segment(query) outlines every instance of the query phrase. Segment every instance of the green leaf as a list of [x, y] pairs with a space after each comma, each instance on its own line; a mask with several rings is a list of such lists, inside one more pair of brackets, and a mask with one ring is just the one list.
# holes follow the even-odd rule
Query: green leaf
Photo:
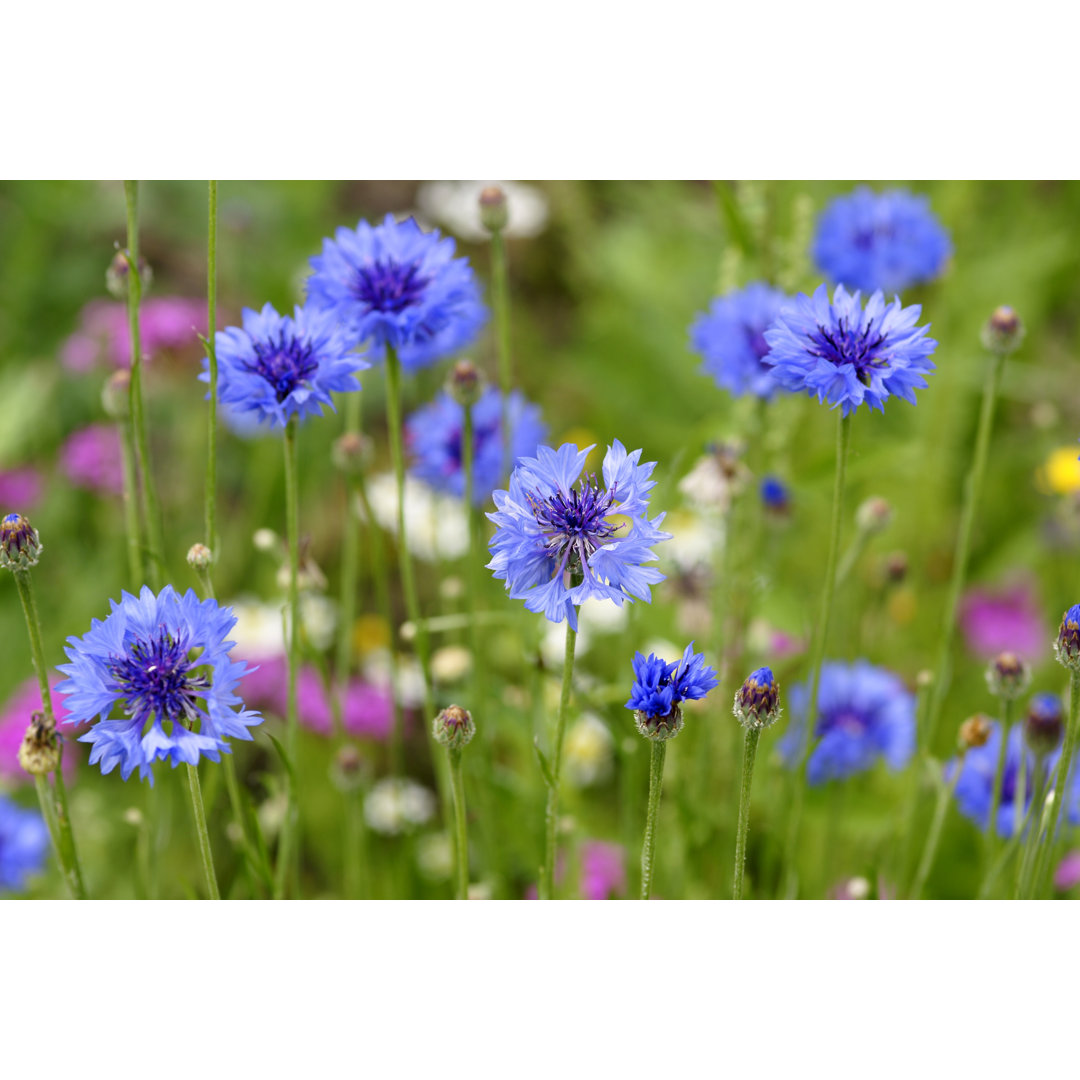
[[553, 788], [555, 785], [554, 777], [548, 761], [542, 750], [540, 748], [538, 736], [534, 736], [533, 747], [543, 775], [546, 783], [549, 788]]

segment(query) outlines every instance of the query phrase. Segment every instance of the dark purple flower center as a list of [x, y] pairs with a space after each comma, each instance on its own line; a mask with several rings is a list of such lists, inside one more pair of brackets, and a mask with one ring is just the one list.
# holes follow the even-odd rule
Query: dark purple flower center
[[[463, 428], [453, 428], [448, 434], [445, 444], [445, 449], [448, 459], [447, 474], [452, 475], [463, 469]], [[473, 446], [473, 460], [475, 464], [484, 446], [495, 441], [501, 442], [501, 424], [498, 418], [486, 425], [476, 425], [474, 417]]]
[[396, 314], [419, 303], [430, 280], [421, 274], [418, 266], [413, 263], [401, 264], [389, 258], [384, 260], [376, 260], [357, 269], [352, 288], [354, 296], [372, 311]]
[[314, 355], [314, 345], [282, 333], [266, 342], [256, 341], [252, 343], [256, 358], [254, 363], [245, 363], [248, 370], [263, 377], [274, 389], [277, 401], [281, 403], [292, 393], [297, 386], [306, 382], [317, 370], [318, 362]]
[[837, 367], [849, 364], [855, 366], [857, 378], [866, 386], [870, 386], [872, 369], [886, 369], [889, 365], [888, 357], [882, 355], [886, 341], [885, 335], [874, 331], [874, 319], [870, 319], [865, 328], [860, 330], [852, 327], [846, 318], [841, 318], [837, 325], [828, 327], [818, 326], [817, 331], [807, 334], [813, 346], [808, 350], [811, 355], [825, 359]]
[[755, 356], [759, 361], [770, 352], [770, 347], [764, 336], [764, 327], [749, 325], [745, 325], [745, 331], [748, 343]]
[[550, 556], [560, 562], [556, 574], [575, 571], [586, 572], [588, 559], [597, 549], [610, 541], [619, 527], [606, 520], [615, 501], [615, 489], [601, 488], [593, 476], [584, 478], [565, 496], [560, 490], [543, 498], [531, 493], [527, 496], [530, 507], [545, 539]]
[[145, 724], [153, 716], [162, 722], [196, 718], [199, 714], [197, 699], [204, 696], [209, 684], [205, 676], [192, 674], [193, 662], [189, 659], [190, 645], [186, 638], [175, 638], [162, 626], [151, 640], [136, 640], [129, 647], [126, 655], [111, 658], [106, 664], [121, 693], [127, 714]]
[[834, 730], [838, 730], [847, 735], [857, 737], [863, 735], [870, 726], [868, 716], [851, 709], [840, 709], [822, 715], [817, 726], [817, 734], [822, 736]]

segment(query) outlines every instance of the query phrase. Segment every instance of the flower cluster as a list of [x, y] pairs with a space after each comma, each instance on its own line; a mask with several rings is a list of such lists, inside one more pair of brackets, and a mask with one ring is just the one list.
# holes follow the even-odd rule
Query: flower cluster
[[952, 250], [948, 234], [933, 215], [927, 199], [902, 191], [890, 191], [878, 194], [862, 186], [850, 194], [836, 199], [822, 212], [813, 244], [813, 256], [817, 265], [833, 282], [869, 292], [880, 289], [887, 292], [902, 291], [911, 285], [939, 277]]
[[863, 404], [882, 411], [886, 399], [894, 395], [915, 404], [915, 389], [927, 386], [923, 376], [935, 368], [929, 358], [938, 343], [926, 336], [929, 326], [915, 326], [922, 309], [917, 305], [903, 308], [898, 297], [889, 305], [880, 291], [874, 293], [863, 309], [859, 292], [849, 293], [839, 284], [830, 303], [825, 285], [820, 285], [811, 298], [801, 293], [792, 303], [782, 308], [773, 327], [764, 333], [771, 350], [762, 360], [772, 366], [776, 380], [790, 391], [804, 391], [833, 407], [841, 406], [845, 417]]
[[[249, 728], [263, 722], [259, 714], [245, 709], [234, 689], [248, 668], [230, 657], [233, 643], [225, 639], [237, 620], [229, 608], [220, 608], [214, 600], [200, 601], [192, 589], [182, 596], [168, 585], [157, 596], [145, 585], [137, 598], [125, 592], [104, 621], [93, 619], [91, 630], [81, 638], [70, 636], [66, 650], [70, 663], [58, 667], [68, 678], [56, 687], [66, 698], [67, 724], [97, 721], [79, 740], [91, 744], [90, 765], [100, 762], [103, 774], [119, 765], [124, 781], [138, 767], [140, 778], [153, 780], [152, 764], [167, 759], [173, 768], [181, 762], [196, 765], [201, 755], [215, 761], [230, 750], [227, 737], [251, 740]], [[122, 719], [110, 718], [117, 707], [124, 714]]]
[[[371, 366], [352, 351], [352, 344], [338, 327], [333, 314], [298, 307], [293, 317], [278, 314], [268, 302], [259, 312], [244, 308], [241, 327], [230, 327], [216, 334], [219, 399], [228, 410], [254, 413], [260, 422], [283, 427], [294, 414], [301, 420], [310, 415], [321, 415], [323, 405], [334, 408], [330, 391], [355, 391], [361, 387], [354, 374]], [[209, 361], [205, 358], [200, 381], [209, 382]]]
[[718, 685], [716, 672], [705, 664], [703, 655], [693, 653], [694, 642], [690, 642], [679, 661], [669, 663], [651, 653], [646, 657], [641, 652], [636, 653], [633, 661], [634, 681], [626, 708], [634, 711], [638, 730], [648, 738], [661, 739], [673, 738], [681, 730], [682, 720], [680, 706], [683, 701], [700, 699]]
[[[405, 437], [412, 460], [411, 473], [437, 490], [461, 497], [464, 493], [465, 481], [462, 456], [464, 407], [443, 392], [433, 402], [413, 413], [406, 422]], [[488, 387], [472, 407], [473, 437], [473, 486], [474, 504], [481, 505], [487, 501], [503, 475], [502, 395], [495, 387]], [[506, 408], [510, 432], [510, 452], [513, 461], [535, 452], [546, 436], [547, 429], [541, 418], [539, 408], [529, 403], [519, 391], [513, 391], [507, 399]]]
[[314, 272], [307, 282], [308, 305], [332, 314], [345, 328], [353, 344], [365, 344], [373, 357], [381, 357], [387, 347], [394, 349], [406, 371], [416, 371], [471, 343], [488, 318], [468, 259], [454, 257], [455, 241], [440, 237], [438, 230], [426, 234], [413, 219], [398, 223], [388, 214], [383, 223], [374, 227], [362, 220], [354, 231], [339, 227], [333, 240], [324, 239], [322, 255], [310, 259]]
[[764, 332], [771, 327], [787, 299], [783, 292], [759, 282], [714, 300], [708, 312], [699, 315], [690, 329], [692, 348], [703, 357], [703, 370], [714, 378], [716, 385], [736, 396], [751, 394], [764, 399], [770, 399], [779, 388], [774, 372], [763, 360], [770, 350]]
[[523, 599], [528, 610], [545, 615], [553, 623], [565, 619], [577, 630], [577, 606], [590, 596], [619, 603], [636, 598], [650, 601], [650, 586], [665, 579], [661, 571], [643, 564], [656, 558], [650, 546], [671, 536], [659, 529], [665, 514], [648, 519], [648, 494], [656, 483], [650, 479], [656, 463], [639, 464], [641, 449], [628, 453], [616, 438], [604, 456], [602, 481], [582, 474], [591, 446], [579, 451], [574, 444], [564, 444], [557, 450], [539, 445], [536, 457], [521, 457], [510, 478], [510, 489], [493, 492], [497, 511], [487, 515], [497, 528], [489, 546], [493, 559], [488, 565], [496, 579], [504, 580], [511, 599]]
[[[821, 670], [814, 735], [819, 738], [807, 761], [807, 780], [812, 786], [833, 779], [841, 779], [868, 769], [881, 757], [892, 770], [900, 770], [912, 755], [915, 745], [915, 700], [897, 676], [860, 659], [851, 665], [835, 662], [823, 664]], [[791, 688], [789, 701], [794, 720], [778, 747], [788, 765], [795, 766], [801, 761], [806, 738], [806, 718], [809, 701], [809, 688], [804, 684]]]

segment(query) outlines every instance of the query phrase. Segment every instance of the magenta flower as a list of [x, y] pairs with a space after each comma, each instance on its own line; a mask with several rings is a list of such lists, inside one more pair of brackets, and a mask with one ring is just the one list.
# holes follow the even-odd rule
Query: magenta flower
[[580, 890], [583, 899], [594, 900], [607, 900], [625, 896], [626, 890], [625, 851], [621, 845], [589, 840], [582, 845], [581, 858]]
[[1080, 850], [1067, 853], [1062, 859], [1054, 874], [1054, 887], [1061, 892], [1068, 892], [1080, 883]]
[[69, 480], [73, 485], [104, 494], [121, 494], [123, 490], [123, 471], [119, 435], [113, 426], [102, 424], [94, 424], [75, 432], [67, 439], [60, 452], [61, 467]]
[[1037, 602], [1032, 586], [1026, 582], [1019, 583], [999, 590], [971, 588], [962, 599], [960, 609], [960, 623], [969, 649], [982, 659], [989, 660], [1004, 651], [1012, 652], [1030, 661], [1035, 660], [1048, 651], [1051, 635]]
[[[42, 711], [43, 705], [37, 678], [30, 678], [21, 684], [0, 711], [0, 778], [14, 783], [29, 783], [32, 779], [21, 767], [18, 761], [18, 751], [34, 712]], [[64, 724], [69, 718], [63, 697], [54, 693], [52, 699], [58, 725]], [[64, 775], [69, 778], [73, 775], [76, 755], [69, 741], [64, 752]], [[57, 683], [61, 681], [58, 677], [51, 677], [50, 684], [54, 690]]]
[[4, 512], [9, 509], [15, 509], [24, 512], [32, 509], [41, 496], [42, 483], [40, 475], [34, 467], [24, 467], [10, 470], [0, 470], [0, 512]]

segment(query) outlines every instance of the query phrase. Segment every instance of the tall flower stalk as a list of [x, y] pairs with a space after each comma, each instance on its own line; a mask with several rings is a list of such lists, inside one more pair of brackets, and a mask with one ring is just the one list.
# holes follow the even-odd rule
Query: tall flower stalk
[[141, 281], [139, 269], [138, 198], [138, 181], [124, 180], [126, 206], [128, 275], [127, 302], [131, 351], [130, 413], [138, 471], [151, 585], [156, 589], [161, 587], [164, 576], [164, 548], [160, 505], [151, 467], [142, 389], [142, 364], [139, 313], [141, 297]]
[[563, 672], [550, 771], [546, 777], [548, 789], [545, 813], [545, 850], [543, 870], [539, 884], [538, 893], [540, 899], [550, 900], [555, 898], [555, 877], [558, 816], [561, 787], [561, 774], [564, 738], [572, 688], [577, 634], [571, 621], [567, 619]]
[[432, 731], [434, 740], [446, 748], [449, 762], [454, 816], [454, 836], [456, 899], [463, 900], [468, 899], [469, 868], [465, 793], [462, 769], [462, 752], [477, 732], [475, 724], [469, 712], [457, 705], [450, 705], [434, 718]]
[[640, 899], [646, 900], [650, 899], [655, 853], [656, 835], [666, 753], [666, 741], [652, 741], [650, 749], [649, 789], [646, 822], [641, 859], [641, 884]]
[[208, 431], [205, 502], [205, 528], [206, 542], [215, 560], [220, 558], [216, 516], [217, 492], [217, 387], [218, 377], [216, 347], [217, 261], [218, 182], [211, 179], [208, 184], [207, 308], [208, 324], [206, 347], [208, 362], [209, 388]]
[[949, 662], [960, 596], [965, 583], [972, 535], [983, 485], [992, 432], [995, 407], [1006, 359], [1019, 345], [1023, 336], [1022, 323], [1011, 308], [1002, 307], [995, 310], [983, 332], [983, 343], [993, 355], [987, 371], [970, 469], [965, 485], [964, 498], [943, 619], [936, 650], [935, 681], [931, 692], [924, 746], [932, 747], [944, 702], [949, 686]]
[[509, 405], [513, 377], [512, 370], [510, 326], [509, 280], [504, 230], [508, 223], [508, 209], [506, 195], [498, 186], [483, 189], [480, 195], [481, 220], [491, 236], [491, 270], [496, 346], [502, 405], [503, 479], [509, 477], [512, 464], [512, 436], [509, 418]]
[[363, 446], [360, 433], [361, 407], [362, 402], [359, 394], [345, 394], [344, 407], [344, 433], [335, 445], [335, 457], [345, 476], [346, 506], [343, 527], [341, 558], [340, 615], [336, 653], [335, 674], [336, 685], [335, 700], [336, 723], [341, 734], [342, 700], [352, 668], [353, 642], [359, 562], [359, 520], [353, 505], [362, 463]]

